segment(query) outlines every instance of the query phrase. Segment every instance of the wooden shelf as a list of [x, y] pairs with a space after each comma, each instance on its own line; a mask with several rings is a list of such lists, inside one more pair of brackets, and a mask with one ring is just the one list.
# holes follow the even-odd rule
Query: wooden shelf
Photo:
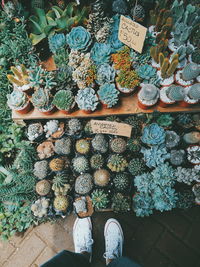
[[94, 112], [90, 114], [86, 114], [82, 111], [80, 110], [76, 110], [70, 114], [66, 115], [58, 111], [50, 115], [45, 115], [41, 113], [35, 109], [31, 110], [29, 113], [22, 115], [15, 111], [12, 112], [12, 117], [14, 121], [20, 120], [41, 119], [49, 119], [70, 118], [75, 117], [79, 118], [90, 117], [100, 117], [112, 115], [125, 115], [141, 113], [150, 113], [154, 111], [167, 112], [200, 112], [200, 104], [197, 105], [193, 107], [186, 108], [180, 107], [177, 105], [175, 105], [171, 107], [164, 108], [157, 106], [153, 108], [145, 110], [139, 108], [137, 104], [137, 95], [135, 94], [136, 95], [125, 97], [121, 97], [121, 103], [120, 105], [110, 109], [106, 109], [101, 107]]

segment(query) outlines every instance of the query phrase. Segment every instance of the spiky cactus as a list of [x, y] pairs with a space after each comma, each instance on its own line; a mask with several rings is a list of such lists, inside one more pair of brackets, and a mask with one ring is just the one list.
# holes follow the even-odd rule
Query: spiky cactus
[[75, 157], [72, 161], [73, 167], [75, 171], [79, 173], [83, 173], [89, 170], [89, 163], [86, 157], [84, 156], [77, 156], [79, 157]]
[[128, 168], [130, 173], [135, 176], [138, 175], [142, 174], [142, 172], [144, 172], [146, 168], [145, 163], [142, 159], [136, 158], [132, 159], [129, 163]]
[[105, 190], [100, 189], [98, 190], [93, 191], [93, 193], [91, 194], [93, 206], [97, 209], [103, 209], [107, 208], [107, 207], [109, 203], [109, 198], [108, 194], [103, 191]]
[[177, 86], [173, 85], [171, 86], [166, 90], [166, 94], [170, 100], [171, 99], [173, 101], [180, 101], [184, 99], [185, 95], [185, 91], [183, 87], [181, 86]]
[[126, 159], [123, 156], [116, 154], [113, 155], [112, 154], [108, 160], [107, 166], [111, 171], [116, 172], [120, 172], [125, 170], [128, 165], [128, 163]]
[[188, 64], [184, 67], [184, 68], [182, 72], [182, 76], [183, 80], [188, 81], [189, 81], [196, 78], [200, 73], [200, 68], [198, 64], [194, 63], [190, 63]]
[[104, 163], [104, 159], [102, 155], [100, 154], [95, 154], [91, 157], [90, 162], [90, 164], [92, 169], [97, 169], [102, 168], [102, 167]]
[[128, 174], [124, 173], [119, 173], [118, 175], [117, 173], [113, 180], [114, 185], [116, 190], [122, 192], [128, 189], [129, 185], [130, 185], [129, 176]]
[[189, 91], [188, 94], [188, 95], [191, 99], [198, 100], [200, 99], [200, 83], [196, 83], [198, 84], [195, 84], [191, 86]]
[[125, 152], [127, 143], [126, 142], [123, 138], [119, 137], [112, 139], [110, 143], [110, 146], [111, 150], [115, 153], [121, 153]]
[[116, 212], [126, 212], [130, 211], [130, 201], [129, 197], [127, 197], [120, 193], [116, 193], [118, 194], [115, 194], [112, 200], [112, 207], [115, 213]]
[[56, 196], [61, 195], [67, 195], [68, 190], [69, 192], [70, 186], [68, 182], [69, 182], [69, 176], [66, 174], [58, 174], [53, 178], [53, 182], [52, 189], [54, 192]]
[[77, 152], [84, 155], [88, 153], [89, 153], [90, 149], [90, 142], [88, 140], [84, 139], [81, 139], [77, 141], [75, 145], [76, 149]]

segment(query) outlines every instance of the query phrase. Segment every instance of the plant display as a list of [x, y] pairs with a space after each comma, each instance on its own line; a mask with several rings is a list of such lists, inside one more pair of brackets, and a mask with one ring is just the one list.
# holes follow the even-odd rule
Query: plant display
[[100, 85], [102, 85], [108, 83], [113, 83], [115, 78], [116, 73], [115, 72], [114, 68], [109, 65], [110, 64], [105, 63], [100, 65], [99, 65], [97, 69], [97, 75], [96, 82]]
[[93, 187], [92, 177], [89, 173], [86, 173], [82, 174], [76, 178], [75, 185], [75, 190], [77, 194], [83, 195], [87, 194], [91, 191]]
[[165, 142], [166, 134], [163, 128], [158, 125], [159, 124], [153, 123], [148, 126], [145, 127], [143, 131], [143, 134], [141, 139], [143, 143], [150, 145], [159, 145]]
[[109, 108], [113, 107], [114, 106], [118, 103], [118, 99], [119, 91], [115, 88], [115, 84], [112, 84], [106, 83], [102, 85], [101, 85], [99, 90], [98, 91], [98, 95], [101, 102]]
[[94, 190], [92, 194], [91, 194], [93, 206], [98, 210], [99, 209], [103, 209], [107, 208], [107, 206], [109, 202], [109, 198], [108, 194], [103, 191], [105, 190], [99, 189], [95, 190]]
[[36, 200], [31, 206], [31, 211], [33, 212], [34, 216], [41, 218], [45, 216], [47, 216], [48, 209], [49, 205], [49, 200], [45, 198], [43, 198]]
[[107, 186], [110, 180], [110, 173], [105, 169], [100, 169], [95, 171], [93, 177], [94, 175], [94, 181], [95, 185], [102, 187], [106, 186], [106, 184]]
[[103, 167], [104, 163], [104, 159], [102, 155], [100, 154], [94, 154], [90, 159], [90, 164], [92, 169], [99, 169]]
[[128, 162], [127, 161], [122, 155], [114, 154], [113, 155], [112, 154], [108, 160], [107, 166], [111, 171], [116, 172], [123, 172], [126, 168], [128, 166]]
[[128, 169], [130, 173], [134, 176], [138, 175], [145, 171], [146, 167], [144, 162], [143, 160], [138, 158], [135, 158], [131, 160], [128, 165]]
[[74, 104], [75, 104], [75, 100], [73, 95], [71, 91], [65, 90], [61, 90], [59, 91], [55, 94], [52, 104], [53, 103], [59, 110], [70, 111], [72, 109]]
[[113, 182], [115, 187], [117, 191], [121, 192], [125, 191], [129, 188], [130, 184], [130, 182], [129, 175], [125, 173], [118, 173], [118, 175], [117, 173], [113, 179]]
[[75, 99], [75, 100], [77, 104], [80, 109], [87, 112], [88, 111], [94, 111], [97, 107], [98, 103], [98, 99], [95, 93], [94, 89], [88, 87], [88, 88], [83, 89], [78, 91], [78, 93]]
[[88, 140], [84, 139], [81, 139], [77, 141], [75, 145], [76, 149], [77, 152], [81, 154], [85, 154], [89, 153], [90, 149], [90, 142]]
[[34, 165], [34, 170], [33, 172], [34, 174], [37, 178], [43, 180], [41, 179], [45, 179], [48, 173], [48, 162], [47, 160], [43, 160], [41, 161], [37, 161]]
[[88, 171], [89, 169], [89, 163], [86, 157], [84, 156], [79, 156], [75, 158], [74, 158], [72, 162], [74, 170], [79, 173], [83, 173]]
[[125, 152], [127, 143], [126, 142], [123, 138], [117, 137], [119, 138], [115, 138], [111, 140], [110, 145], [111, 150], [115, 153], [119, 153], [120, 154]]
[[51, 186], [48, 180], [43, 180], [39, 181], [36, 185], [36, 190], [37, 194], [41, 196], [45, 196], [50, 192], [51, 188]]
[[126, 212], [130, 211], [130, 201], [129, 197], [125, 197], [123, 194], [119, 193], [118, 193], [116, 194], [115, 194], [112, 200], [112, 207], [115, 213], [116, 212]]
[[68, 137], [64, 137], [60, 139], [55, 141], [55, 146], [54, 148], [55, 152], [59, 155], [69, 155], [71, 153], [72, 147], [72, 140]]
[[65, 212], [69, 206], [69, 202], [67, 197], [62, 195], [58, 195], [60, 196], [56, 196], [56, 198], [55, 198], [53, 203], [55, 210], [63, 212]]
[[108, 143], [106, 139], [103, 134], [96, 134], [94, 138], [93, 138], [91, 143], [94, 150], [98, 152], [105, 153], [107, 152], [108, 148]]

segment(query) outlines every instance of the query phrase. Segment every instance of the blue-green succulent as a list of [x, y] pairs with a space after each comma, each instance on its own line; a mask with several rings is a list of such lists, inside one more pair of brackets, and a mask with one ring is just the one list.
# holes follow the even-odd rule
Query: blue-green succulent
[[97, 65], [105, 63], [109, 63], [110, 59], [110, 55], [112, 51], [111, 49], [111, 45], [107, 43], [100, 43], [96, 42], [92, 48], [91, 51], [91, 57], [95, 64], [97, 64]]
[[112, 49], [113, 54], [114, 53], [121, 49], [124, 45], [119, 39], [118, 36], [118, 30], [114, 30], [116, 31], [113, 31], [108, 39], [108, 43], [109, 43]]
[[111, 84], [107, 83], [103, 85], [102, 85], [98, 91], [98, 94], [100, 99], [103, 104], [105, 104], [110, 108], [117, 104], [118, 100], [119, 100], [118, 95], [119, 95], [119, 91], [115, 88], [115, 84], [113, 83]]
[[166, 135], [165, 130], [156, 123], [152, 123], [144, 128], [142, 137], [141, 139], [143, 143], [150, 145], [157, 145], [161, 144], [165, 142], [165, 139]]
[[87, 87], [87, 88], [79, 90], [76, 97], [75, 98], [76, 102], [81, 110], [89, 111], [93, 111], [97, 108], [98, 102], [98, 98], [96, 94], [95, 93], [94, 89]]
[[150, 65], [146, 64], [142, 65], [137, 69], [137, 71], [138, 75], [143, 79], [145, 80], [143, 81], [148, 81], [153, 77], [155, 76], [157, 71], [155, 71], [157, 70]]
[[52, 53], [56, 53], [57, 50], [65, 46], [66, 44], [66, 38], [64, 34], [56, 34], [48, 38], [49, 48]]
[[143, 217], [148, 216], [152, 214], [153, 214], [154, 203], [153, 202], [152, 197], [147, 194], [145, 194], [141, 192], [137, 194], [133, 197], [133, 209], [138, 217]]
[[106, 83], [110, 83], [114, 82], [115, 76], [116, 72], [115, 74], [115, 69], [113, 67], [106, 63], [99, 65], [97, 71], [97, 77], [96, 82], [100, 85], [102, 85]]
[[67, 33], [66, 39], [68, 44], [70, 48], [76, 50], [87, 51], [92, 42], [91, 35], [84, 27], [80, 26], [76, 27], [74, 27], [68, 35]]

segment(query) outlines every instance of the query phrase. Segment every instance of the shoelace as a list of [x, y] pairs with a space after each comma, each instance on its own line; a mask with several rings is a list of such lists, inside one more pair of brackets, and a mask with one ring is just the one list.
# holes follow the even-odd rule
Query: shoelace
[[106, 251], [103, 255], [104, 258], [113, 259], [119, 257], [119, 252], [120, 248], [119, 244], [120, 245], [117, 239], [116, 240], [116, 236], [110, 235], [109, 238], [106, 243], [107, 244], [106, 247]]
[[89, 239], [85, 244], [79, 247], [80, 248], [80, 252], [90, 252], [89, 249], [90, 245], [91, 247], [94, 242], [93, 239]]

